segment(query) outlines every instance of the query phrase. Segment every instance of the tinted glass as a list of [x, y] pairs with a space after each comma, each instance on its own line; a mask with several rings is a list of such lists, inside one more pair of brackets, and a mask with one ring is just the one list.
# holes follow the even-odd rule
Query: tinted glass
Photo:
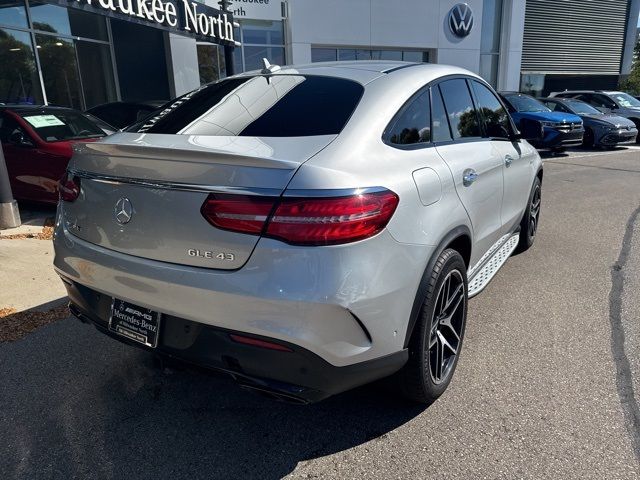
[[288, 137], [338, 134], [351, 116], [363, 93], [363, 87], [355, 82], [339, 78], [292, 75], [275, 75], [267, 77], [262, 76], [235, 78], [204, 86], [178, 99], [164, 107], [157, 115], [151, 117], [141, 125], [132, 126], [129, 131], [160, 133], [224, 136], [247, 136]]
[[578, 114], [600, 114], [601, 112], [589, 104], [579, 100], [567, 100], [566, 103], [570, 109], [574, 112]]
[[604, 95], [598, 94], [581, 94], [575, 97], [586, 102], [596, 107], [607, 108], [611, 109], [616, 107], [616, 103]]
[[420, 63], [421, 62], [427, 63], [429, 61], [429, 57], [428, 52], [406, 51], [404, 51], [402, 60], [404, 61]]
[[29, 112], [17, 112], [36, 132], [44, 141], [51, 142], [74, 139], [93, 138], [103, 137], [105, 134], [96, 124], [80, 112], [62, 110], [46, 109]]
[[36, 40], [47, 99], [50, 104], [82, 109], [81, 92], [76, 60], [76, 55], [73, 41], [49, 35], [36, 35]]
[[567, 112], [567, 110], [562, 104], [552, 101], [543, 101], [544, 105], [548, 108], [553, 111], [560, 112]]
[[216, 81], [221, 78], [219, 60], [218, 46], [211, 44], [196, 44], [199, 69], [200, 83], [201, 85]]
[[437, 86], [431, 89], [432, 129], [432, 137], [434, 142], [442, 142], [451, 141], [452, 139], [446, 112], [439, 88]]
[[244, 54], [245, 70], [248, 71], [261, 69], [264, 67], [263, 58], [267, 58], [271, 64], [280, 65], [285, 65], [284, 51], [284, 47], [270, 47], [248, 46], [243, 47]]
[[372, 60], [393, 60], [402, 61], [402, 51], [388, 50], [372, 50]]
[[484, 122], [486, 135], [489, 137], [509, 138], [511, 130], [508, 114], [494, 93], [489, 90], [486, 86], [476, 81], [472, 81], [473, 87], [477, 102], [477, 107], [480, 112]]
[[539, 101], [527, 95], [516, 94], [518, 95], [506, 95], [505, 98], [517, 112], [549, 112], [552, 111]]
[[312, 48], [311, 52], [312, 56], [312, 62], [336, 61], [337, 57], [337, 50], [329, 48]]
[[78, 65], [82, 79], [85, 104], [85, 108], [89, 108], [93, 106], [115, 101], [117, 97], [110, 49], [109, 45], [79, 40], [76, 43], [76, 52], [78, 61]]
[[280, 45], [284, 45], [283, 22], [277, 21], [242, 20], [241, 26], [244, 44]]
[[427, 90], [419, 95], [401, 110], [388, 133], [388, 138], [391, 143], [400, 145], [404, 145], [431, 142], [431, 137], [430, 116], [429, 91]]
[[108, 39], [105, 17], [75, 9], [70, 9], [42, 2], [30, 1], [30, 12], [33, 24], [35, 29], [47, 32], [91, 38], [107, 41]]
[[22, 27], [26, 27], [28, 26], [27, 22], [26, 11], [23, 0], [0, 0], [0, 25], [4, 25]]
[[0, 29], [0, 65], [5, 67], [0, 67], [0, 103], [18, 103], [37, 104], [42, 103], [42, 92], [36, 66], [30, 33], [14, 30]]
[[0, 113], [0, 140], [4, 145], [11, 143], [10, 140], [11, 135], [16, 131], [20, 131], [26, 137], [26, 133], [13, 118], [6, 114]]
[[622, 107], [628, 108], [631, 107], [636, 108], [640, 107], [640, 101], [634, 97], [626, 93], [622, 92], [612, 93], [611, 96], [615, 102]]
[[473, 137], [477, 137], [481, 136], [478, 116], [465, 80], [463, 79], [455, 79], [439, 83], [452, 132], [455, 139]]

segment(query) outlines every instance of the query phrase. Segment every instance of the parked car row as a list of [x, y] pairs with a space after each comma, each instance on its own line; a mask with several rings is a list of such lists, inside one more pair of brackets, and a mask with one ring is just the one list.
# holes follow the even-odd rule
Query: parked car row
[[568, 147], [583, 145], [587, 147], [612, 147], [636, 142], [640, 123], [640, 102], [623, 92], [597, 92], [567, 91], [559, 93], [552, 93], [550, 98], [535, 99], [531, 96], [516, 92], [503, 92], [501, 95], [518, 127], [522, 128], [524, 122], [537, 121], [542, 123], [544, 130], [544, 139], [534, 143], [535, 148], [557, 151], [562, 151]]
[[[62, 107], [24, 106], [0, 106], [0, 133], [14, 194], [17, 199], [51, 203], [57, 202], [56, 183], [64, 172], [72, 152], [71, 144], [81, 141], [91, 141], [114, 133], [147, 117], [160, 110], [165, 101], [114, 102], [94, 107], [83, 113]], [[553, 92], [550, 97], [539, 99], [517, 92], [501, 92], [500, 96], [516, 125], [522, 131], [533, 128], [532, 124], [541, 124], [545, 134], [538, 140], [532, 139], [531, 143], [538, 149], [559, 152], [567, 148], [576, 146], [609, 148], [637, 141], [640, 122], [640, 101], [624, 92], [604, 91], [576, 91]]]

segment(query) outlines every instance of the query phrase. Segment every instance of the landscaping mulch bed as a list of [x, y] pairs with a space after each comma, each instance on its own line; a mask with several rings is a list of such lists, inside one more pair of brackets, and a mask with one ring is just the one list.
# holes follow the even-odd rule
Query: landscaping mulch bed
[[68, 317], [70, 314], [67, 305], [61, 305], [45, 311], [30, 310], [19, 312], [12, 308], [0, 308], [0, 342], [9, 342], [18, 340], [30, 333], [43, 326]]
[[6, 239], [11, 240], [24, 239], [53, 240], [54, 222], [54, 218], [50, 218], [45, 221], [44, 227], [41, 232], [35, 233], [18, 234], [10, 235], [4, 235], [0, 234], [0, 239]]

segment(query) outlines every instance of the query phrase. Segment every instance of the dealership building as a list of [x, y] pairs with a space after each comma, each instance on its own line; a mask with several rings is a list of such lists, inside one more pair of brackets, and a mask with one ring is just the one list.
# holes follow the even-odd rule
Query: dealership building
[[223, 45], [235, 45], [233, 55], [236, 72], [262, 68], [262, 58], [279, 65], [340, 60], [400, 60], [458, 65], [479, 74], [500, 90], [520, 90], [538, 95], [567, 88], [615, 88], [621, 76], [628, 75], [632, 65], [640, 0], [373, 0], [230, 0], [230, 14], [222, 16], [218, 0], [204, 0], [204, 4], [189, 0], [0, 0], [0, 103], [49, 103], [83, 109], [115, 100], [167, 100], [227, 75]]

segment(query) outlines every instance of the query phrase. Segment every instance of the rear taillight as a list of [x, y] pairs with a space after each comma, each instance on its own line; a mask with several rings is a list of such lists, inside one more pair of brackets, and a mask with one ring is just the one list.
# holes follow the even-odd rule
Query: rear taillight
[[371, 193], [363, 193], [345, 197], [279, 198], [211, 194], [202, 206], [202, 214], [213, 225], [219, 228], [243, 233], [260, 234], [296, 245], [334, 245], [358, 241], [372, 236], [384, 229], [396, 209], [399, 200], [396, 194], [388, 190]]
[[258, 234], [262, 232], [264, 225], [272, 210], [276, 199], [269, 197], [252, 196], [225, 194], [210, 194], [201, 209], [201, 213], [212, 225], [225, 230], [229, 230], [243, 233]]
[[58, 187], [60, 199], [67, 202], [74, 202], [78, 197], [80, 193], [80, 177], [70, 176], [66, 173], [59, 182]]

